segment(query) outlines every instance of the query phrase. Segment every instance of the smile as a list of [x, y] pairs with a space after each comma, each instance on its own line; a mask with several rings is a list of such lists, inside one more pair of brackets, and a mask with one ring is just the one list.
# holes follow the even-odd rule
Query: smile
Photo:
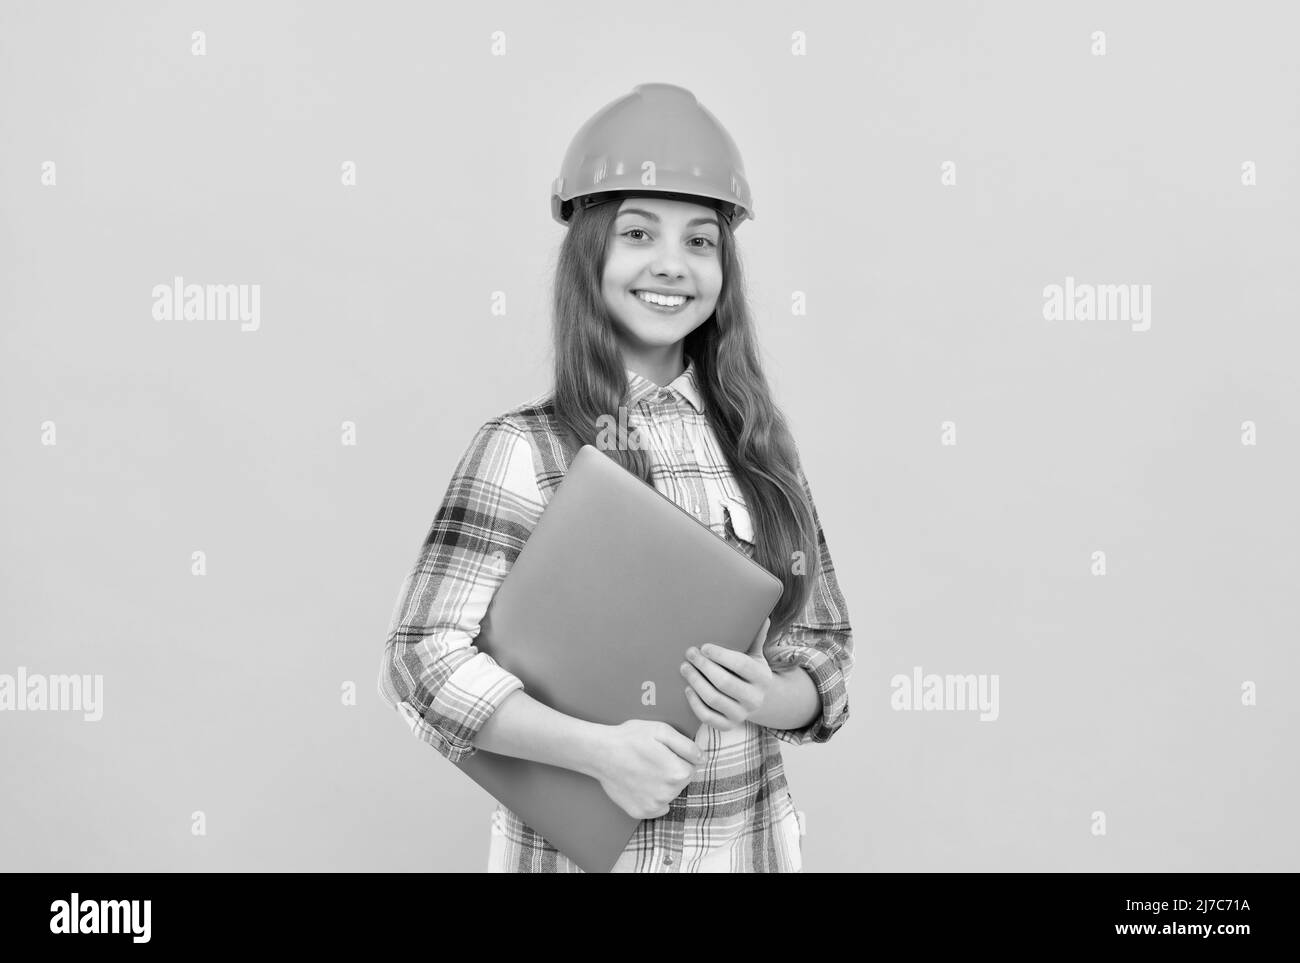
[[693, 298], [683, 295], [664, 295], [643, 291], [633, 291], [634, 296], [649, 308], [664, 313], [673, 313], [681, 309]]

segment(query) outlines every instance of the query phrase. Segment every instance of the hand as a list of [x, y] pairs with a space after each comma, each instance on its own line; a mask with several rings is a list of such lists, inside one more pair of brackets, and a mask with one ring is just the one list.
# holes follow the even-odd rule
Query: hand
[[718, 730], [726, 731], [740, 726], [761, 709], [774, 684], [774, 674], [762, 651], [771, 621], [769, 617], [764, 622], [749, 650], [743, 653], [712, 644], [704, 644], [699, 652], [693, 647], [687, 650], [687, 662], [683, 663], [682, 672], [690, 686], [686, 691], [687, 701], [701, 722]]
[[669, 812], [671, 802], [678, 797], [693, 779], [697, 767], [703, 760], [704, 754], [697, 744], [667, 723], [634, 719], [602, 730], [607, 734], [596, 762], [597, 778], [605, 792], [619, 807], [636, 819], [657, 818]]

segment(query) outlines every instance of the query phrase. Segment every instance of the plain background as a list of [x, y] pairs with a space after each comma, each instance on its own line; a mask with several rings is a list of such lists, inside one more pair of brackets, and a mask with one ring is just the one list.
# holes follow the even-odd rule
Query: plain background
[[[597, 109], [648, 80], [689, 87], [739, 142], [758, 214], [738, 231], [765, 362], [802, 453], [855, 629], [850, 722], [829, 744], [782, 748], [796, 805], [806, 813], [806, 870], [1300, 870], [1297, 792], [1297, 289], [1300, 88], [1292, 4], [693, 3], [19, 4], [0, 7], [0, 438], [4, 478], [0, 672], [103, 674], [104, 719], [57, 712], [0, 712], [0, 858], [9, 870], [480, 870], [486, 863], [493, 801], [411, 733], [375, 690], [388, 617], [459, 456], [484, 420], [550, 387], [549, 290], [562, 228], [549, 218], [548, 191], [573, 132]], [[151, 288], [178, 275], [193, 283], [261, 284], [261, 330], [243, 333], [236, 321], [154, 322]], [[1078, 282], [1152, 285], [1152, 326], [1043, 320], [1044, 286]], [[890, 678], [924, 672], [999, 675], [1000, 714], [892, 711]], [[357, 186], [340, 185], [342, 162], [357, 163]], [[191, 575], [191, 552], [207, 553], [207, 576]], [[57, 187], [41, 186], [43, 162], [57, 163]], [[206, 31], [207, 55], [191, 55], [192, 31]], [[942, 422], [956, 423], [958, 445], [940, 445]], [[44, 420], [57, 424], [57, 446], [39, 443]], [[1257, 164], [1257, 186], [1241, 185], [1242, 162]], [[340, 444], [342, 422], [357, 424], [357, 445]], [[1107, 575], [1091, 575], [1092, 552], [1106, 552]], [[791, 55], [794, 31], [806, 32], [807, 56]], [[943, 162], [956, 163], [957, 185], [940, 184]], [[1257, 424], [1258, 445], [1240, 443], [1246, 420]]]

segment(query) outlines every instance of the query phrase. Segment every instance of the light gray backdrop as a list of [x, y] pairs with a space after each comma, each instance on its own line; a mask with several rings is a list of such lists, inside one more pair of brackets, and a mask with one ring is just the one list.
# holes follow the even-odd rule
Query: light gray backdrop
[[[802, 451], [856, 631], [851, 721], [829, 744], [783, 748], [810, 870], [1300, 870], [1297, 806], [1297, 255], [1300, 85], [1293, 4], [604, 4], [6, 3], [0, 9], [0, 308], [2, 319], [3, 580], [0, 673], [102, 675], [102, 719], [71, 711], [0, 711], [0, 859], [8, 870], [476, 870], [485, 866], [493, 804], [381, 702], [375, 686], [390, 610], [460, 454], [481, 422], [549, 387], [549, 284], [562, 229], [549, 218], [548, 190], [572, 133], [598, 108], [647, 80], [686, 85], [730, 129], [745, 157], [758, 215], [739, 232], [765, 359]], [[915, 671], [998, 678], [999, 712], [895, 710], [891, 680]], [[260, 285], [260, 320], [155, 320], [153, 287], [185, 283]], [[1149, 320], [1048, 320], [1044, 288], [1072, 283], [1150, 286]]]

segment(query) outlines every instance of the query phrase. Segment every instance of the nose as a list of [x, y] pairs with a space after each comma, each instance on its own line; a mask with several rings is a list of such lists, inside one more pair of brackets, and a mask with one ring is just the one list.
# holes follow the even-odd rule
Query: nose
[[672, 244], [656, 245], [651, 263], [650, 270], [656, 277], [669, 278], [680, 278], [686, 276], [685, 260], [682, 252]]

